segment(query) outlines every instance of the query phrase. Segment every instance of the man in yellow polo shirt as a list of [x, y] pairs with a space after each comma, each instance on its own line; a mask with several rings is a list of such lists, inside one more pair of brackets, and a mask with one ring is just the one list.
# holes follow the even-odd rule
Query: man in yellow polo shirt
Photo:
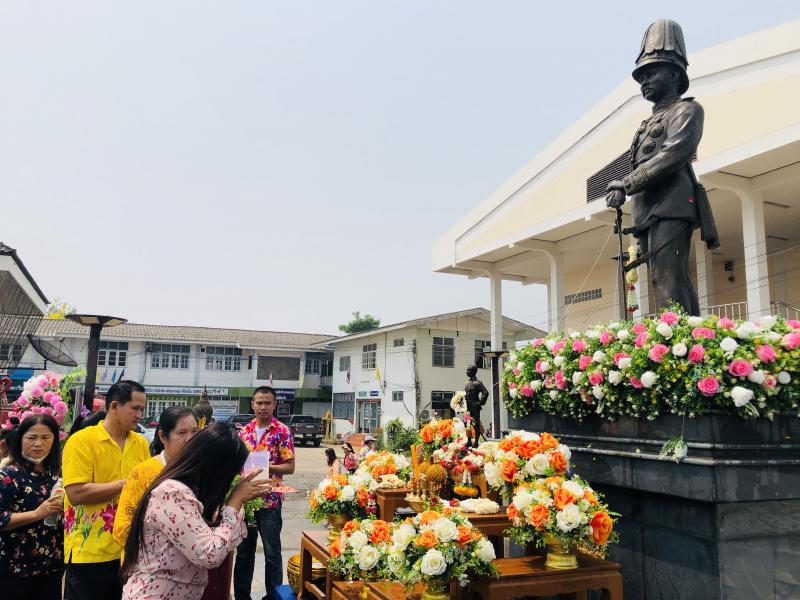
[[98, 424], [79, 431], [69, 437], [64, 448], [62, 466], [65, 493], [65, 560], [66, 566], [65, 597], [69, 600], [99, 599], [117, 600], [122, 596], [119, 571], [122, 548], [112, 536], [112, 532], [118, 499], [126, 478], [135, 467], [150, 457], [147, 440], [134, 431], [146, 404], [145, 388], [135, 381], [122, 380], [112, 385], [106, 396], [106, 418]]

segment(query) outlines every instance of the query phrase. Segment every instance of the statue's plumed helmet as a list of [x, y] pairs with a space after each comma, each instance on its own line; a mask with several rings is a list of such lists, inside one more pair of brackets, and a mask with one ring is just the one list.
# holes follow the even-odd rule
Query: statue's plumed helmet
[[641, 70], [649, 65], [658, 63], [675, 65], [681, 76], [679, 94], [683, 94], [688, 90], [689, 82], [687, 71], [688, 64], [686, 48], [681, 27], [676, 21], [662, 19], [651, 24], [646, 31], [643, 38], [640, 51], [632, 75], [634, 79], [638, 81], [638, 74]]

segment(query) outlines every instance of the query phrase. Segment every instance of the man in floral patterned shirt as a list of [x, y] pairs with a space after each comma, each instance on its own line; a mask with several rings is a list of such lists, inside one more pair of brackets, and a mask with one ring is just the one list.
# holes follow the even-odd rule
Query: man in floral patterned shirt
[[[265, 573], [266, 591], [265, 600], [276, 600], [275, 589], [281, 585], [283, 570], [280, 538], [282, 527], [281, 507], [283, 498], [283, 494], [271, 492], [264, 499], [264, 507], [256, 512], [256, 527], [248, 529], [248, 537], [238, 546], [234, 571], [234, 584], [235, 600], [250, 600], [257, 538], [260, 533], [265, 555]], [[293, 437], [288, 427], [277, 420], [274, 415], [277, 402], [275, 391], [269, 385], [255, 388], [252, 399], [252, 408], [256, 418], [246, 425], [240, 432], [240, 436], [251, 452], [268, 450], [270, 454], [270, 476], [274, 479], [281, 480], [283, 475], [295, 473], [295, 458]]]

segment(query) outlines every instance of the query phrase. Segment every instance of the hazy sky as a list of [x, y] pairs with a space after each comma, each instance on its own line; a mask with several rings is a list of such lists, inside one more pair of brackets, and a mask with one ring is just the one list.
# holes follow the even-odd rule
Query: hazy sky
[[[16, 249], [46, 294], [67, 300], [83, 311], [117, 315], [139, 322], [335, 333], [353, 310], [373, 313], [387, 323], [489, 303], [489, 282], [431, 272], [431, 243], [630, 73], [645, 27], [656, 18], [671, 17], [682, 24], [690, 52], [800, 17], [797, 0], [662, 2], [325, 1], [251, 2], [150, 1], [48, 2], [1, 0], [0, 19], [0, 239]], [[504, 283], [505, 314], [537, 325], [546, 321], [545, 287]]]

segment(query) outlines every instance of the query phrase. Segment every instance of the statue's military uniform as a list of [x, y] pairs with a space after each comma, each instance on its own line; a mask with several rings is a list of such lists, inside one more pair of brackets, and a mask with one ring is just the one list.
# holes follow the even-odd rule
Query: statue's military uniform
[[474, 430], [474, 436], [470, 441], [469, 445], [476, 448], [479, 444], [481, 422], [481, 409], [486, 403], [490, 393], [482, 382], [471, 377], [465, 384], [465, 399], [469, 413], [472, 419]]

